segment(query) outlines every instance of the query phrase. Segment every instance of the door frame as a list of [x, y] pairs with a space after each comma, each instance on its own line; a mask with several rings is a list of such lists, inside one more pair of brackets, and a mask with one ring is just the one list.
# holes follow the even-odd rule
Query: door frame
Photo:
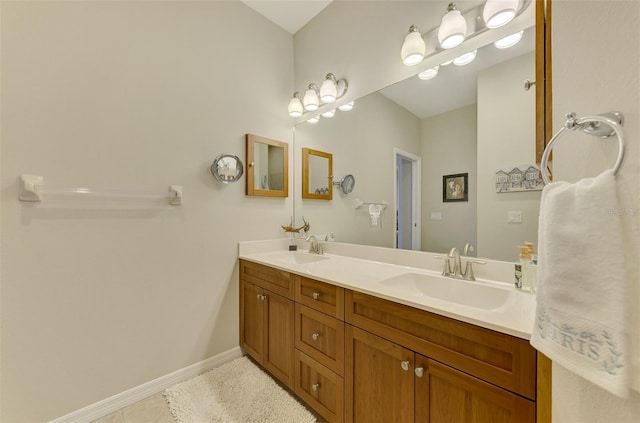
[[[422, 158], [414, 154], [405, 151], [398, 148], [394, 148], [393, 162], [394, 176], [394, 193], [393, 197], [394, 205], [394, 223], [397, 223], [397, 217], [399, 204], [397, 199], [398, 191], [398, 183], [397, 160], [400, 158], [410, 161], [412, 164], [412, 242], [411, 250], [421, 250], [421, 176]], [[393, 230], [393, 244], [395, 248], [398, 248], [396, 229]]]

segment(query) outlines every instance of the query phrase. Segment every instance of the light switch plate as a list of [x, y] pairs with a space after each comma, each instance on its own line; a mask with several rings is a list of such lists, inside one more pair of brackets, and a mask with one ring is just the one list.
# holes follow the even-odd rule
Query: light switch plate
[[442, 212], [431, 212], [431, 220], [442, 220]]
[[507, 219], [508, 223], [522, 223], [522, 211], [508, 211], [507, 214]]

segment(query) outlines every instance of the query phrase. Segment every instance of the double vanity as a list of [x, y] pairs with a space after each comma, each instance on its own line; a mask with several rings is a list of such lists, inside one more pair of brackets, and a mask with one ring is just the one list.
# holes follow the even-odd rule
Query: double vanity
[[346, 244], [330, 243], [322, 255], [308, 253], [301, 241], [299, 251], [288, 251], [288, 240], [239, 243], [240, 313], [240, 344], [244, 351], [328, 422], [408, 422], [447, 421], [488, 422], [534, 422], [536, 414], [536, 352], [528, 342], [533, 324], [536, 297], [516, 290], [507, 277], [514, 270], [511, 263], [491, 262], [476, 271], [476, 282], [440, 276], [443, 263], [434, 254]]

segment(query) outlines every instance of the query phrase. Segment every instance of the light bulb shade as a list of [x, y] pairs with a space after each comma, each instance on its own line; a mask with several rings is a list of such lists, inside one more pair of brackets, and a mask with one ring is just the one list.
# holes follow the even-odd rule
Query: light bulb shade
[[338, 107], [339, 110], [344, 111], [350, 111], [353, 109], [354, 105], [354, 101], [351, 101], [351, 102], [344, 104]]
[[410, 28], [409, 32], [405, 37], [401, 50], [401, 57], [404, 64], [408, 66], [413, 66], [419, 64], [424, 58], [426, 47], [424, 40], [416, 27], [412, 25]]
[[332, 74], [328, 74], [326, 80], [322, 84], [320, 90], [320, 100], [324, 103], [332, 103], [336, 101], [337, 97], [337, 87], [335, 79]]
[[290, 101], [288, 107], [288, 111], [290, 116], [296, 118], [302, 116], [304, 109], [304, 108], [300, 99], [298, 96], [294, 96]]
[[320, 118], [321, 117], [318, 116], [311, 118], [307, 120], [308, 123], [315, 124], [319, 122]]
[[505, 49], [513, 46], [517, 44], [521, 39], [523, 35], [523, 31], [520, 31], [520, 32], [510, 35], [494, 42], [494, 46], [499, 49]]
[[439, 65], [438, 65], [434, 67], [426, 70], [418, 74], [418, 78], [422, 80], [428, 80], [433, 78], [438, 75]]
[[466, 20], [459, 11], [450, 3], [448, 11], [443, 17], [438, 32], [438, 39], [440, 46], [444, 49], [449, 49], [460, 45], [464, 40], [467, 34], [467, 25]]
[[337, 109], [332, 109], [327, 111], [326, 111], [321, 114], [322, 117], [327, 118], [331, 118], [335, 116], [336, 110]]
[[461, 66], [466, 65], [474, 61], [476, 57], [477, 53], [477, 48], [476, 50], [466, 53], [463, 54], [457, 57], [453, 60], [454, 65]]
[[302, 102], [306, 111], [316, 111], [319, 107], [319, 100], [317, 92], [314, 88], [310, 87], [305, 93], [304, 97]]
[[517, 11], [519, 0], [487, 0], [484, 6], [482, 15], [486, 25], [489, 28], [497, 28], [506, 24], [512, 20], [515, 16]]

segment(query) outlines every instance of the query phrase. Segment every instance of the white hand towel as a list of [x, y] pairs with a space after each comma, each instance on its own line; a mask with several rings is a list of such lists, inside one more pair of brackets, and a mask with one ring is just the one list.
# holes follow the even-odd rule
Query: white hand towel
[[631, 360], [627, 356], [627, 283], [621, 219], [614, 211], [619, 209], [615, 178], [611, 169], [594, 178], [584, 179], [574, 184], [559, 182], [550, 184], [543, 189], [540, 209], [539, 232], [537, 309], [531, 344], [537, 349], [562, 366], [617, 396], [624, 397], [628, 396]]

